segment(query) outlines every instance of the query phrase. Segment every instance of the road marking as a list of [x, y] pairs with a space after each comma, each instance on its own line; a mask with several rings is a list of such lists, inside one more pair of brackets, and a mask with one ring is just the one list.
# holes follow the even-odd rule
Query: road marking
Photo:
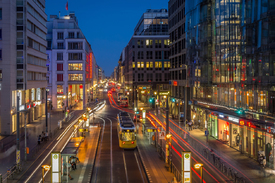
[[123, 158], [125, 170], [126, 175], [126, 179], [127, 183], [130, 182], [128, 180], [128, 176], [126, 163], [124, 151], [123, 153]]
[[144, 180], [141, 169], [137, 158], [136, 152], [134, 152], [135, 158], [139, 169], [140, 173], [143, 183], [144, 183]]
[[[103, 131], [101, 141], [100, 147], [98, 160], [99, 160], [97, 164], [98, 165], [99, 164], [101, 151], [102, 143], [104, 134], [105, 126], [105, 120], [103, 118], [99, 117], [97, 118], [101, 118], [99, 119], [103, 120], [104, 124], [103, 125]], [[97, 166], [95, 178], [95, 183], [97, 179], [98, 167], [98, 166]]]
[[111, 145], [110, 149], [111, 163], [111, 174], [110, 181], [113, 182], [113, 179], [112, 181], [113, 177], [113, 170], [112, 172], [113, 165], [113, 161], [112, 157], [113, 159], [112, 150], [112, 121], [108, 118], [107, 118], [110, 122], [110, 128], [111, 126], [110, 135], [110, 147]]

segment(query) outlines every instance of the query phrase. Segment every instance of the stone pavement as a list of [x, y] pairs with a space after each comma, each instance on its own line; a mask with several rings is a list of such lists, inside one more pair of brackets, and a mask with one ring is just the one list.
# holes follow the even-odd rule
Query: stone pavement
[[140, 125], [138, 129], [137, 140], [138, 149], [139, 149], [141, 156], [145, 164], [146, 169], [150, 182], [155, 182], [164, 183], [171, 182], [174, 176], [174, 174], [170, 172], [165, 168], [165, 164], [163, 160], [161, 160], [158, 152], [155, 146], [149, 143], [148, 137], [147, 137], [143, 134], [142, 133], [142, 127], [140, 123], [137, 124]]
[[[219, 157], [222, 161], [226, 162], [234, 168], [238, 173], [240, 175], [244, 174], [248, 178], [249, 178], [251, 182], [275, 182], [274, 179], [275, 179], [274, 170], [268, 169], [263, 170], [256, 161], [243, 154], [238, 151], [219, 141], [212, 137], [208, 137], [208, 142], [206, 142], [206, 138], [204, 132], [198, 129], [191, 130], [193, 131], [188, 131], [187, 136], [187, 141], [191, 146], [195, 147], [199, 146], [206, 149], [212, 149], [214, 154]], [[178, 120], [173, 120], [169, 119], [179, 126], [183, 133], [184, 129], [185, 131], [184, 124], [181, 122], [180, 124]], [[150, 112], [158, 117], [162, 121], [166, 121], [162, 114], [156, 114], [152, 108]], [[147, 104], [137, 104], [140, 106]], [[169, 128], [172, 128], [171, 124]]]

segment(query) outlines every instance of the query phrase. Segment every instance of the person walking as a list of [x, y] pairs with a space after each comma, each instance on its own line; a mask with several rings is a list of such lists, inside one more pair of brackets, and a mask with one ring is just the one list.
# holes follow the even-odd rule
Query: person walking
[[189, 130], [190, 131], [192, 131], [192, 122], [190, 121], [188, 122]]
[[38, 138], [38, 145], [40, 145], [41, 139], [41, 135], [39, 135]]

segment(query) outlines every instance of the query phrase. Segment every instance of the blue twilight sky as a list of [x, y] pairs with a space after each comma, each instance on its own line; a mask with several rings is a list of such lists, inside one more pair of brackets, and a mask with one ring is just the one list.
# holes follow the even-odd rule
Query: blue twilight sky
[[[86, 38], [91, 45], [98, 65], [102, 67], [106, 76], [110, 76], [118, 62], [121, 52], [128, 42], [133, 34], [134, 29], [142, 14], [148, 9], [159, 9], [163, 8], [168, 9], [168, 0], [68, 0], [69, 11], [74, 11], [76, 16], [78, 19], [78, 23]], [[67, 0], [46, 0], [46, 12], [49, 19], [49, 15], [58, 15], [59, 11], [61, 12], [61, 17], [68, 14], [65, 8]]]

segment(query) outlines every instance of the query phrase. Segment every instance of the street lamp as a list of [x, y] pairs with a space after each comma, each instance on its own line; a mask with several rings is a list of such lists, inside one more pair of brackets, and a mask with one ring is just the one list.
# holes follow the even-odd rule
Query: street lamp
[[50, 170], [50, 166], [48, 165], [43, 165], [41, 166], [42, 170], [42, 182], [44, 183], [44, 175], [45, 177], [44, 173], [45, 175], [45, 170], [48, 171]]
[[198, 163], [194, 165], [195, 169], [200, 169], [201, 179], [201, 181], [199, 182], [203, 183], [203, 164], [199, 163]]

